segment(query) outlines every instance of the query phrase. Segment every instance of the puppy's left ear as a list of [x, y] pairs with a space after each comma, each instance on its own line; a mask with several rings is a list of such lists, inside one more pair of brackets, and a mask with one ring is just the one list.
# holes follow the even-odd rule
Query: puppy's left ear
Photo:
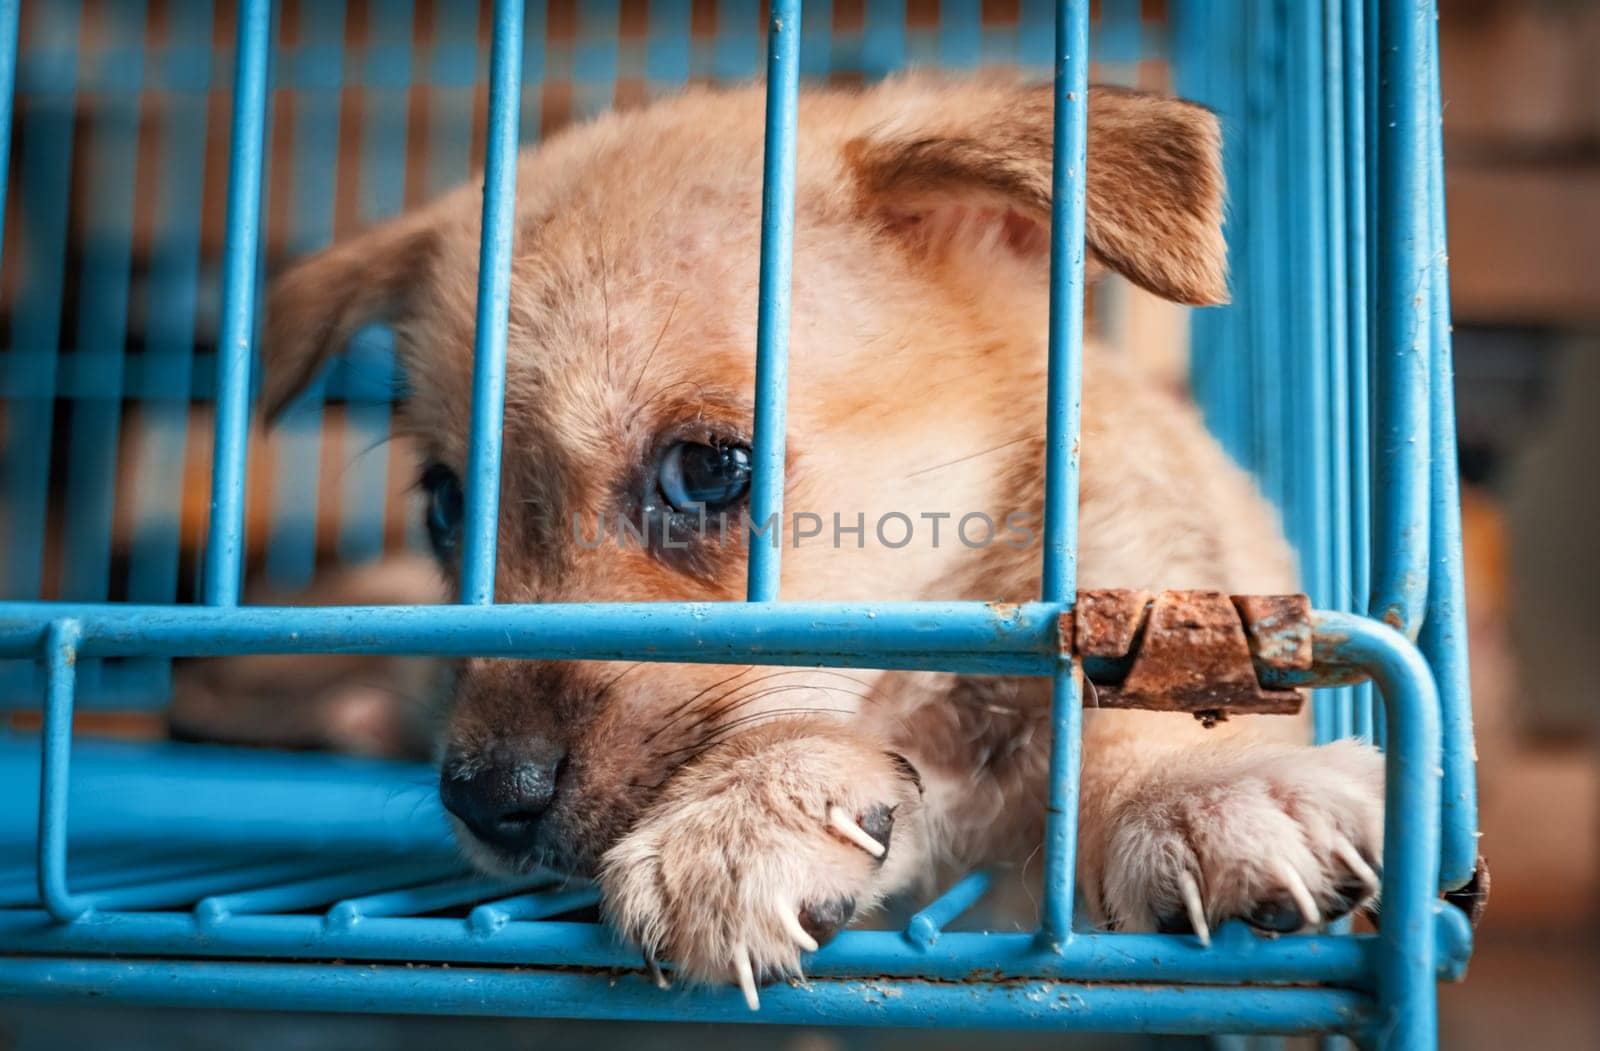
[[418, 285], [433, 263], [438, 243], [436, 208], [427, 208], [392, 220], [297, 263], [275, 281], [268, 299], [260, 354], [263, 373], [259, 403], [264, 417], [271, 423], [310, 381], [331, 356], [342, 350], [360, 328], [376, 321], [403, 321], [408, 314]]
[[[983, 80], [938, 83], [912, 79], [887, 83], [862, 99], [870, 115], [882, 115], [870, 132], [850, 140], [844, 149], [866, 210], [882, 218], [888, 229], [957, 249], [983, 235], [1023, 255], [1047, 256], [1052, 189], [1053, 95], [1050, 87]], [[1204, 107], [1172, 98], [1096, 86], [1088, 95], [1086, 243], [1094, 258], [1156, 294], [1180, 303], [1209, 305], [1227, 302], [1226, 249], [1222, 234], [1223, 192], [1220, 125]]]

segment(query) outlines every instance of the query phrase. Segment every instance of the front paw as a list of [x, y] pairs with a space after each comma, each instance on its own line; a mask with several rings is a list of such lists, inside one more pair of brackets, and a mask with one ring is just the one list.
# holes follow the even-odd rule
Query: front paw
[[1378, 751], [1349, 740], [1314, 748], [1243, 744], [1183, 750], [1133, 788], [1111, 812], [1102, 864], [1090, 876], [1090, 892], [1108, 925], [1122, 931], [1194, 932], [1207, 945], [1210, 928], [1235, 917], [1267, 932], [1288, 933], [1334, 920], [1375, 900], [1383, 825], [1383, 764]]
[[759, 729], [713, 751], [677, 775], [652, 811], [604, 857], [600, 877], [608, 919], [626, 936], [641, 946], [648, 961], [667, 960], [689, 981], [738, 982], [752, 1010], [758, 1008], [757, 982], [800, 974], [800, 954], [826, 944], [850, 919], [875, 907], [899, 871], [914, 866], [920, 786], [914, 769], [900, 757], [853, 741], [835, 732], [776, 725]]

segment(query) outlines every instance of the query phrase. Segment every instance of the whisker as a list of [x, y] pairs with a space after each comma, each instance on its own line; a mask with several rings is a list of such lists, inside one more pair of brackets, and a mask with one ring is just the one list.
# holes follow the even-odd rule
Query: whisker
[[997, 452], [1026, 441], [1033, 440], [1036, 436], [1031, 434], [1022, 436], [989, 448], [911, 472], [905, 477], [912, 478]]

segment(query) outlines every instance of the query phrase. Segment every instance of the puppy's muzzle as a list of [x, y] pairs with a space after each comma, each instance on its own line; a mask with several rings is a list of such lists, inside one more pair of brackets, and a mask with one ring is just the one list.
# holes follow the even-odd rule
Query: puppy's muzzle
[[556, 798], [557, 787], [566, 752], [553, 744], [537, 740], [498, 749], [486, 761], [467, 768], [447, 760], [441, 773], [440, 792], [443, 805], [478, 839], [486, 845], [512, 855], [526, 855], [538, 847], [542, 820]]

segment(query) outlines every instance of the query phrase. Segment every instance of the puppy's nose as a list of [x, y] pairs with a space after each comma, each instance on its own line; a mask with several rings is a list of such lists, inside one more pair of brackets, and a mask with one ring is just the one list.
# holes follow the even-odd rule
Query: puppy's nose
[[510, 852], [521, 853], [533, 848], [541, 819], [552, 803], [564, 754], [561, 749], [542, 744], [514, 755], [501, 753], [466, 777], [457, 776], [453, 764], [447, 762], [441, 775], [440, 790], [443, 805], [486, 844]]

